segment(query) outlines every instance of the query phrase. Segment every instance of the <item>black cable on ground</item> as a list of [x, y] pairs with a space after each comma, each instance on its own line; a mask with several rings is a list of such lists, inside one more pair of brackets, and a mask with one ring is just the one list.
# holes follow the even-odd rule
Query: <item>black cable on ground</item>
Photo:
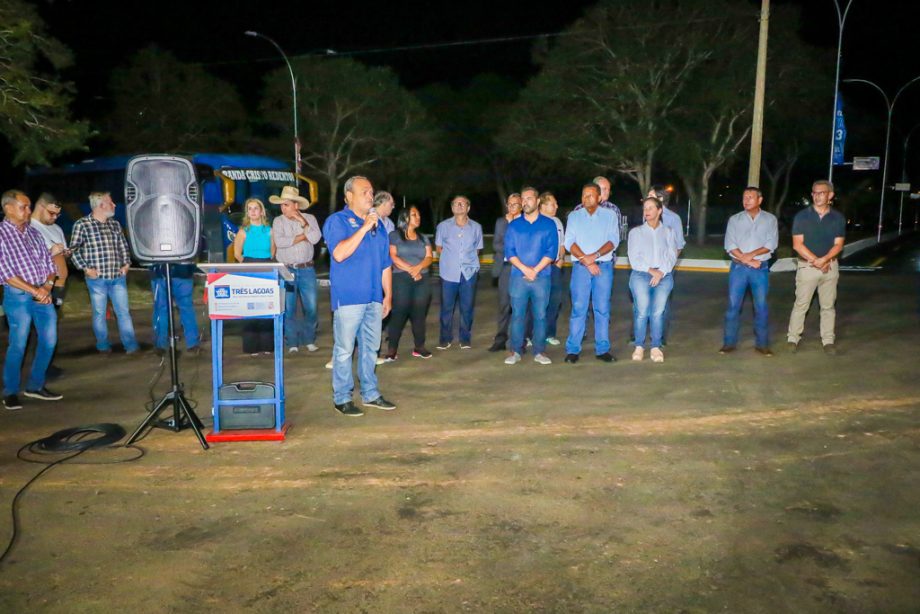
[[[73, 459], [89, 450], [119, 449], [112, 445], [123, 438], [126, 432], [120, 425], [108, 423], [75, 427], [58, 431], [47, 437], [27, 443], [17, 451], [17, 458], [25, 462], [47, 465], [18, 490], [11, 503], [12, 528], [9, 543], [0, 556], [0, 564], [4, 561], [13, 549], [19, 534], [19, 523], [18, 504], [22, 496], [32, 484], [53, 467]], [[112, 464], [136, 461], [144, 455], [143, 449], [133, 446], [129, 446], [137, 452], [133, 457], [113, 461], [93, 462], [76, 462], [72, 464]], [[62, 458], [52, 461], [42, 457], [61, 454], [68, 454]], [[24, 451], [30, 453], [33, 459], [23, 455]]]

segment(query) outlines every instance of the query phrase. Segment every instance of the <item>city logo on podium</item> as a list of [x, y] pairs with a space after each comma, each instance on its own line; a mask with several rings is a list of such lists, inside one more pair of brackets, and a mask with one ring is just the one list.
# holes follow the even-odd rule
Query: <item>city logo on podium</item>
[[231, 297], [231, 293], [230, 286], [214, 286], [214, 295], [215, 299], [228, 299]]

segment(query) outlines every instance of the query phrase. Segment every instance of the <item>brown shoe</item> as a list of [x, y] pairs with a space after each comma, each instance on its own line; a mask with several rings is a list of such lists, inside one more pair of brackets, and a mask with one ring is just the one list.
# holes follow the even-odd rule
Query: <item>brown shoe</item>
[[763, 355], [768, 357], [772, 357], [773, 353], [770, 347], [766, 346], [764, 347], [755, 347], [755, 351]]
[[836, 346], [832, 343], [822, 345], [826, 355], [833, 356], [837, 354]]
[[721, 354], [727, 354], [732, 352], [736, 350], [735, 346], [723, 345], [719, 350], [720, 355]]
[[787, 344], [787, 348], [789, 352], [793, 354], [797, 353], [798, 349], [798, 343], [792, 342], [788, 342]]

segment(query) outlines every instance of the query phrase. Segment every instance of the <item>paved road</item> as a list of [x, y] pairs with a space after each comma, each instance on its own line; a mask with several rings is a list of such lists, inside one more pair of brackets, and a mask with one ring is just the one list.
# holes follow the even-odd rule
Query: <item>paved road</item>
[[920, 272], [920, 233], [912, 233], [902, 237], [898, 240], [861, 251], [844, 260], [843, 264], [849, 266], [862, 266], [881, 267], [884, 271], [895, 272]]

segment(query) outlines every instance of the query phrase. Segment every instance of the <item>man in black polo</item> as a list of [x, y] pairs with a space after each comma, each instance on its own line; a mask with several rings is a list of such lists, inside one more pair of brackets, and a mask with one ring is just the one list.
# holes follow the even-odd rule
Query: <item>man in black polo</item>
[[831, 181], [821, 180], [814, 183], [812, 189], [813, 206], [801, 211], [795, 216], [792, 229], [793, 247], [798, 256], [796, 280], [795, 301], [790, 317], [787, 337], [789, 350], [796, 353], [804, 327], [804, 321], [814, 295], [817, 290], [820, 309], [820, 332], [824, 351], [829, 355], [835, 355], [835, 304], [839, 274], [837, 258], [844, 246], [846, 221], [844, 215], [830, 206], [834, 197], [834, 189]]

